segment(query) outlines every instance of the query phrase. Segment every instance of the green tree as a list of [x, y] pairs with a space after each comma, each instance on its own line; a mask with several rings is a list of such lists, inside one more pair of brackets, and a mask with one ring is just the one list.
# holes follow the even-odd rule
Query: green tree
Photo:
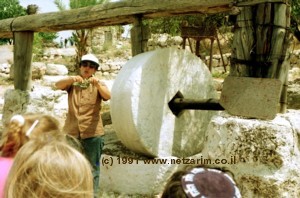
[[[78, 65], [79, 65], [80, 61], [80, 58], [84, 55], [88, 53], [88, 45], [87, 43], [89, 36], [93, 29], [82, 29], [80, 30], [75, 30], [72, 34], [72, 38], [73, 38], [76, 49], [77, 55], [76, 53], [75, 64]], [[78, 0], [70, 0], [70, 1], [69, 5], [70, 9], [74, 9], [90, 6], [103, 3], [107, 0], [84, 0], [86, 1]], [[66, 10], [67, 8], [67, 6], [61, 1], [63, 0], [54, 0], [55, 5], [57, 6], [60, 11]]]
[[296, 38], [300, 41], [300, 31], [298, 27], [300, 22], [300, 4], [299, 0], [292, 0], [292, 4], [290, 5], [292, 5], [291, 18], [291, 30]]
[[144, 25], [146, 25], [150, 27], [151, 33], [159, 33], [157, 34], [167, 33], [174, 36], [179, 35], [180, 35], [181, 31], [181, 26], [183, 22], [187, 22], [190, 26], [205, 27], [214, 27], [218, 28], [222, 26], [224, 24], [224, 20], [225, 18], [224, 14], [218, 14], [208, 15], [202, 14], [199, 14], [195, 15], [191, 15], [177, 16], [158, 18], [146, 20], [143, 21]]
[[[14, 17], [26, 15], [26, 9], [24, 8], [20, 5], [18, 0], [0, 0], [0, 20], [10, 18], [14, 18]], [[8, 43], [7, 42], [11, 39], [7, 38], [0, 38], [0, 44]]]
[[[19, 3], [19, 0], [0, 0], [0, 20], [3, 19], [12, 18], [20, 16], [23, 16], [27, 14], [27, 8], [22, 7]], [[39, 40], [41, 43], [35, 45], [42, 47], [49, 43], [53, 42], [54, 39], [58, 37], [57, 34], [58, 33], [43, 33], [41, 32], [36, 34], [37, 35], [35, 36], [40, 38], [36, 38], [36, 44]], [[1, 38], [0, 40], [0, 44], [4, 44], [11, 40], [8, 38]], [[42, 49], [36, 49], [36, 51], [40, 51]]]
[[[222, 27], [225, 23], [225, 19], [226, 13], [221, 13], [219, 14], [201, 14], [193, 15], [177, 16], [158, 18], [146, 20], [143, 21], [144, 25], [148, 25], [151, 29], [151, 33], [167, 33], [173, 35], [180, 35], [180, 31], [181, 23], [184, 21], [188, 22], [189, 25], [194, 26], [201, 26], [205, 25], [210, 26], [214, 26], [218, 28]], [[298, 29], [298, 24], [300, 24], [300, 1], [298, 0], [291, 0], [291, 5], [292, 11], [291, 9], [292, 20], [291, 22], [293, 34], [297, 30], [299, 35], [299, 41], [300, 39], [300, 32]]]
[[12, 18], [15, 17], [19, 16], [26, 15], [26, 9], [25, 9], [20, 5], [18, 0], [0, 0], [0, 6], [1, 4], [0, 11], [0, 19]]
[[42, 38], [42, 42], [45, 43], [50, 43], [55, 39], [58, 37], [57, 33], [53, 32], [39, 32], [38, 35]]
[[33, 53], [35, 54], [34, 59], [37, 60], [43, 56], [44, 48], [52, 44], [54, 39], [56, 39], [58, 36], [58, 34], [54, 32], [35, 32], [34, 36], [33, 47]]
[[299, 21], [300, 19], [300, 1], [298, 0], [292, 0], [292, 15], [295, 19]]

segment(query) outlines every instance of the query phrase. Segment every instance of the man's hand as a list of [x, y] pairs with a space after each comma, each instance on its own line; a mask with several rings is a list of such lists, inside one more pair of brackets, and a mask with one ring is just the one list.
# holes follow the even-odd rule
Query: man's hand
[[89, 77], [89, 82], [95, 86], [99, 84], [99, 79], [98, 79], [95, 77], [91, 77], [90, 79]]
[[81, 87], [79, 88], [85, 89], [89, 87], [90, 83], [91, 83], [89, 79], [84, 79], [80, 76], [79, 75], [77, 76], [71, 76], [71, 77], [73, 81], [73, 85], [76, 86]]
[[75, 82], [83, 82], [84, 79], [80, 76], [78, 75], [76, 76], [71, 76], [72, 80]]

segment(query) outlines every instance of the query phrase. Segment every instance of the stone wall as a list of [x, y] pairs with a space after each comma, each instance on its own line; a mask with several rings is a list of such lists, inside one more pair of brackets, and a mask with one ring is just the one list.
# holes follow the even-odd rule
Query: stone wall
[[[118, 141], [117, 137], [113, 138], [107, 138], [104, 154], [101, 158], [100, 163], [105, 167], [101, 170], [100, 187], [103, 191], [109, 191], [127, 194], [141, 194], [147, 197], [153, 197], [158, 194], [163, 190], [167, 180], [173, 173], [186, 166], [200, 166], [218, 169], [222, 170], [230, 175], [235, 181], [243, 197], [270, 197], [274, 198], [291, 197], [300, 197], [300, 191], [298, 187], [300, 184], [299, 155], [300, 111], [294, 110], [290, 110], [285, 114], [278, 114], [274, 120], [267, 120], [247, 119], [236, 116], [232, 116], [225, 112], [221, 112], [213, 117], [205, 134], [205, 143], [201, 152], [190, 157], [180, 158], [172, 156], [151, 159], [123, 152], [127, 149], [123, 147], [109, 147], [113, 144], [116, 145]], [[107, 152], [107, 148], [114, 148], [113, 151]], [[108, 131], [108, 136], [111, 137], [112, 133]]]

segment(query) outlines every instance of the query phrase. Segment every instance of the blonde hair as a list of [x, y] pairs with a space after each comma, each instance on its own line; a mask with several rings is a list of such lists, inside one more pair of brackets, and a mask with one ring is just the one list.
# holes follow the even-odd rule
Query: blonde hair
[[89, 198], [93, 197], [93, 179], [90, 165], [86, 158], [78, 151], [67, 144], [66, 142], [55, 139], [49, 139], [46, 137], [42, 138], [37, 138], [26, 143], [18, 152], [14, 159], [14, 162], [8, 177], [5, 188], [5, 198], [26, 197], [37, 198], [42, 197], [52, 198], [57, 197], [70, 198]]
[[3, 135], [2, 140], [0, 144], [1, 156], [6, 157], [14, 157], [19, 149], [26, 143], [29, 139], [28, 131], [30, 130], [30, 138], [34, 138], [35, 136], [39, 136], [39, 134], [52, 131], [56, 131], [57, 135], [62, 134], [59, 132], [60, 128], [59, 122], [53, 117], [48, 115], [36, 114], [26, 114], [22, 116], [19, 114], [17, 119], [13, 119], [9, 122]]

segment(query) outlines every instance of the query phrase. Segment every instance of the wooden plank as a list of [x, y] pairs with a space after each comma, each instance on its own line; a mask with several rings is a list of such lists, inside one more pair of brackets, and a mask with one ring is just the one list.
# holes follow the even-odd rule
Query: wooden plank
[[212, 1], [204, 0], [146, 0], [123, 0], [125, 1], [111, 2], [104, 4], [69, 10], [58, 12], [47, 13], [24, 16], [11, 19], [0, 20], [0, 37], [6, 37], [11, 34], [12, 31], [23, 31], [46, 32], [53, 32], [67, 30], [75, 30], [95, 27], [100, 26], [117, 25], [132, 24], [136, 15], [140, 15], [144, 18], [152, 18], [177, 15], [203, 13], [217, 13], [229, 11], [233, 5], [236, 6], [254, 5], [259, 3], [270, 2], [284, 2], [287, 0], [216, 0]]

